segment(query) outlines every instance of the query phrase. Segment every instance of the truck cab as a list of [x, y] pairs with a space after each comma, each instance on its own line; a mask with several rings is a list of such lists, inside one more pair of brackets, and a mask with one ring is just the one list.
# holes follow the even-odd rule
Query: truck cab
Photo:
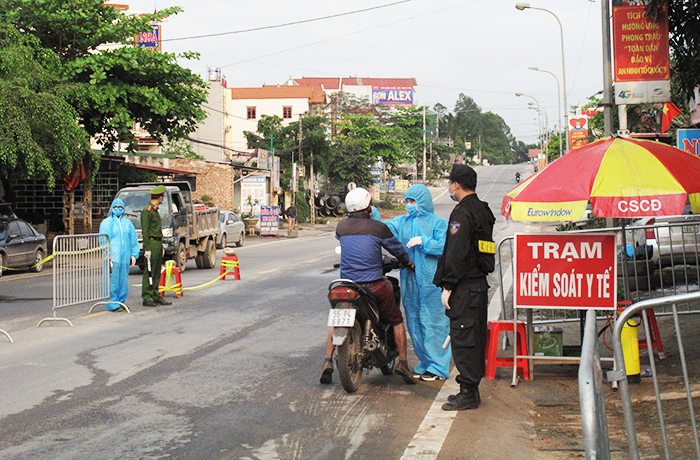
[[[162, 221], [163, 241], [165, 260], [175, 260], [180, 271], [184, 271], [187, 260], [194, 257], [198, 268], [214, 268], [216, 261], [216, 240], [220, 231], [218, 219], [220, 214], [218, 208], [201, 207], [193, 205], [191, 189], [188, 182], [171, 182], [167, 183], [146, 183], [128, 184], [116, 194], [125, 203], [125, 216], [131, 220], [136, 228], [140, 247], [143, 248], [140, 217], [143, 209], [147, 207], [151, 197], [149, 191], [157, 185], [164, 185], [166, 189], [163, 202], [158, 209]], [[139, 265], [143, 264], [142, 257], [139, 257]]]

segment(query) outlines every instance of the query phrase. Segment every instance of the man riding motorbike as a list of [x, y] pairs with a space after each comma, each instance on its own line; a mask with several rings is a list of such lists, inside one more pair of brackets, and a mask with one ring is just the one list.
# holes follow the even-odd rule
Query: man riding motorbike
[[519, 182], [520, 180], [520, 175], [519, 171], [517, 172], [516, 172], [515, 176], [516, 182]]
[[[384, 279], [382, 267], [382, 248], [386, 249], [403, 265], [410, 265], [409, 257], [405, 248], [396, 238], [386, 224], [371, 218], [371, 195], [366, 189], [358, 187], [353, 189], [346, 195], [345, 202], [349, 217], [338, 224], [336, 234], [341, 246], [340, 277], [355, 282], [374, 294], [377, 300], [380, 318], [393, 327], [394, 337], [399, 354], [399, 361], [394, 370], [407, 383], [412, 384], [416, 383], [408, 366], [407, 359], [407, 339], [401, 311], [395, 300], [393, 289], [388, 281]], [[330, 328], [325, 358], [320, 377], [320, 383], [327, 384], [331, 382], [333, 370], [332, 356], [334, 349], [332, 341], [333, 329]]]

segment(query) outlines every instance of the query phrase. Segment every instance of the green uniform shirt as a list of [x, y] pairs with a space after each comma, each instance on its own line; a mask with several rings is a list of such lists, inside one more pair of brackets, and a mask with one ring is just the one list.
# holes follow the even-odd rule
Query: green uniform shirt
[[156, 239], [160, 245], [162, 242], [162, 225], [160, 216], [158, 211], [158, 207], [151, 203], [141, 212], [141, 220], [142, 232], [144, 247], [154, 239]]

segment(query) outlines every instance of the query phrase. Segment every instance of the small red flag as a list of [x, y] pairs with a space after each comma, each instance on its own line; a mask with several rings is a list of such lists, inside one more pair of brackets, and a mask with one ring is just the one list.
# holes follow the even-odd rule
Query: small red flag
[[663, 108], [662, 125], [661, 133], [667, 132], [670, 126], [671, 122], [675, 117], [681, 113], [681, 110], [672, 103], [665, 103]]

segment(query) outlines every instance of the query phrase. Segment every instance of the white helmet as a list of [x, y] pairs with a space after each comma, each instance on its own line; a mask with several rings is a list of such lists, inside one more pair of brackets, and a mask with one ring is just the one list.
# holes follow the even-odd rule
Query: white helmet
[[345, 204], [348, 212], [352, 213], [353, 212], [361, 211], [367, 209], [370, 205], [372, 197], [370, 193], [365, 189], [361, 187], [356, 187], [348, 192], [345, 198]]

